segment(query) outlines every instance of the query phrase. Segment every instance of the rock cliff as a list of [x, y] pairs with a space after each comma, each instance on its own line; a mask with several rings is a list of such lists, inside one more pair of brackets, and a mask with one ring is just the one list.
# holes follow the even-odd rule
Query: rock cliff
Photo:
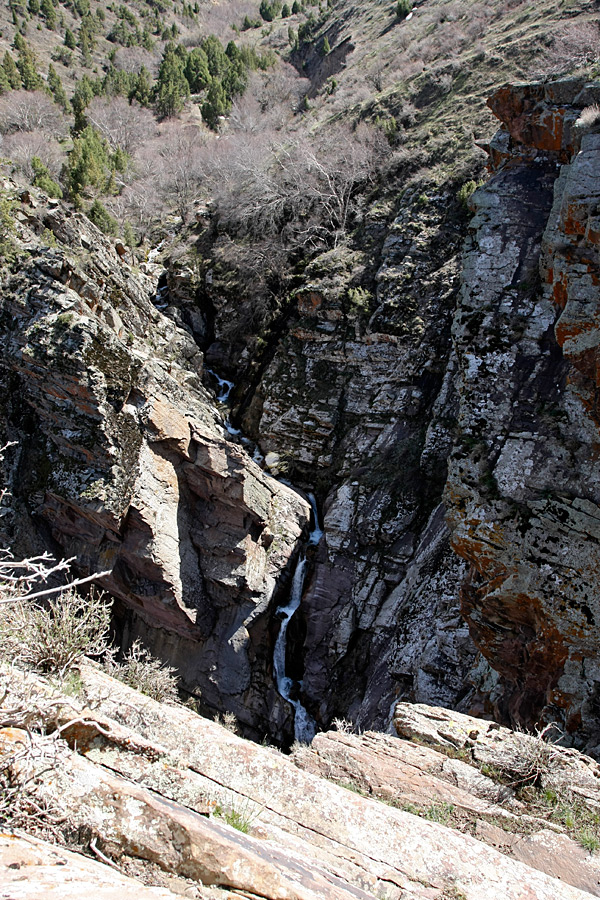
[[[292, 738], [292, 711], [274, 686], [272, 656], [279, 623], [274, 609], [285, 599], [309, 519], [309, 505], [298, 492], [270, 476], [280, 472], [317, 497], [324, 533], [310, 548], [303, 601], [288, 630], [288, 672], [301, 686], [301, 699], [322, 728], [340, 715], [364, 727], [389, 728], [391, 705], [398, 699], [434, 703], [526, 725], [556, 719], [576, 743], [597, 753], [598, 669], [597, 621], [598, 513], [597, 309], [598, 285], [597, 83], [567, 79], [503, 87], [489, 103], [504, 125], [488, 146], [491, 176], [471, 197], [471, 224], [455, 187], [408, 177], [402, 198], [371, 198], [355, 241], [312, 259], [292, 296], [261, 336], [258, 320], [246, 316], [242, 345], [227, 336], [231, 294], [220, 295], [219, 279], [197, 288], [175, 265], [166, 274], [151, 260], [136, 269], [125, 247], [104, 237], [84, 217], [34, 191], [20, 194], [7, 182], [16, 218], [17, 261], [4, 267], [0, 318], [6, 349], [0, 368], [4, 437], [20, 441], [9, 460], [17, 512], [11, 539], [18, 549], [47, 547], [76, 559], [80, 572], [106, 571], [102, 584], [115, 597], [119, 636], [125, 647], [138, 637], [180, 670], [184, 685], [209, 710], [231, 710], [252, 737]], [[203, 369], [203, 353], [231, 368], [241, 345], [233, 421], [261, 447], [272, 475], [255, 463], [223, 416]]]
[[466, 249], [460, 302], [453, 328], [459, 398], [458, 437], [452, 452], [445, 495], [453, 547], [472, 567], [462, 591], [462, 612], [487, 663], [480, 667], [481, 687], [496, 715], [531, 726], [542, 719], [554, 720], [597, 747], [598, 671], [597, 623], [600, 612], [597, 601], [598, 541], [598, 422], [595, 402], [597, 345], [598, 257], [596, 222], [598, 197], [598, 145], [593, 110], [586, 109], [600, 98], [600, 86], [575, 79], [503, 88], [492, 97], [490, 107], [504, 124], [490, 144], [491, 179], [472, 196], [473, 217]]
[[4, 351], [0, 370], [4, 437], [19, 442], [12, 455], [11, 488], [18, 507], [11, 544], [17, 549], [48, 544], [58, 554], [75, 558], [79, 572], [107, 572], [101, 583], [115, 597], [124, 643], [140, 636], [180, 670], [184, 687], [201, 695], [207, 709], [229, 709], [252, 727], [276, 717], [279, 700], [270, 676], [269, 633], [271, 613], [285, 582], [309, 513], [308, 503], [295, 492], [266, 475], [229, 436], [212, 394], [202, 385], [203, 358], [190, 334], [155, 308], [157, 267], [147, 264], [142, 273], [127, 262], [125, 248], [108, 240], [82, 214], [72, 214], [40, 195], [15, 197], [18, 259], [4, 274], [0, 312]]

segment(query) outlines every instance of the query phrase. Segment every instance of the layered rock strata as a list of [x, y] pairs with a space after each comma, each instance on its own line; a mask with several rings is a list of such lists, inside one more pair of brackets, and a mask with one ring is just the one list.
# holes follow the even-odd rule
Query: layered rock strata
[[[31, 730], [61, 728], [54, 738], [35, 736], [31, 755], [18, 752], [31, 745], [25, 732], [11, 726], [0, 730], [0, 748], [16, 782], [21, 771], [29, 776], [26, 787], [38, 805], [64, 817], [65, 834], [75, 835], [83, 847], [95, 848], [125, 869], [135, 860], [196, 883], [210, 888], [273, 900], [306, 900], [386, 897], [390, 900], [447, 900], [454, 895], [473, 900], [583, 900], [592, 896], [582, 884], [594, 867], [582, 871], [579, 888], [510, 858], [468, 834], [401, 809], [351, 791], [297, 766], [291, 759], [272, 749], [252, 744], [183, 707], [157, 703], [88, 666], [81, 667], [81, 698], [65, 697], [36, 678], [8, 669], [2, 671], [5, 705], [0, 714], [6, 725], [24, 695], [38, 712], [38, 723]], [[345, 749], [368, 757], [380, 784], [390, 777], [385, 757], [411, 759], [411, 750], [404, 741], [371, 734], [366, 739], [348, 738]], [[412, 747], [413, 777], [420, 777], [425, 797], [427, 781], [435, 782], [424, 754]], [[390, 790], [400, 806], [408, 780], [407, 770], [398, 770]], [[325, 735], [314, 751], [304, 750], [314, 758], [323, 748]], [[228, 822], [245, 826], [235, 830]]]

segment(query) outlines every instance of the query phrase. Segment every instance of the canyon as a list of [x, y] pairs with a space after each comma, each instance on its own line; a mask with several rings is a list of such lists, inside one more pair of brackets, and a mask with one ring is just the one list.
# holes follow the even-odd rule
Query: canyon
[[[3, 436], [18, 443], [6, 452], [6, 478], [14, 499], [9, 540], [19, 554], [47, 550], [76, 560], [76, 574], [107, 572], [100, 584], [115, 600], [115, 631], [123, 649], [138, 639], [179, 671], [182, 689], [207, 713], [233, 712], [247, 737], [292, 743], [296, 702], [324, 729], [338, 716], [363, 729], [388, 730], [397, 700], [439, 705], [526, 727], [556, 721], [568, 741], [597, 755], [598, 666], [596, 581], [598, 533], [596, 369], [598, 272], [596, 121], [581, 114], [600, 101], [600, 86], [581, 77], [501, 87], [489, 102], [502, 127], [488, 145], [490, 175], [465, 204], [448, 188], [424, 196], [418, 185], [404, 192], [398, 212], [383, 229], [373, 210], [362, 247], [341, 246], [314, 258], [259, 355], [253, 358], [261, 322], [245, 324], [244, 349], [232, 341], [231, 321], [244, 312], [213, 278], [194, 283], [193, 273], [166, 253], [137, 265], [126, 246], [105, 236], [82, 214], [5, 178], [2, 189], [15, 205], [16, 241], [25, 255], [3, 274], [0, 321], [5, 349], [0, 370]], [[299, 555], [307, 556], [301, 604], [288, 625], [285, 671], [293, 683], [292, 705], [277, 691], [273, 653]], [[312, 543], [309, 493], [314, 492], [323, 532]], [[225, 405], [214, 374], [235, 384]], [[367, 254], [368, 234], [380, 235], [374, 259]]]

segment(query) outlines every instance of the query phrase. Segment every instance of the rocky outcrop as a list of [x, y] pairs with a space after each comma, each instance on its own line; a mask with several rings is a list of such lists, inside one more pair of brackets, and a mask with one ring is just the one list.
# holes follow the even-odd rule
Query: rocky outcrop
[[[449, 705], [469, 702], [466, 679], [475, 651], [458, 611], [458, 586], [464, 577], [464, 564], [451, 551], [440, 501], [445, 475], [445, 460], [451, 443], [455, 398], [451, 373], [445, 374], [450, 350], [450, 325], [458, 287], [461, 213], [454, 196], [442, 193], [420, 194], [407, 192], [378, 256], [340, 246], [308, 265], [285, 334], [278, 342], [241, 421], [271, 460], [290, 471], [293, 480], [315, 490], [322, 510], [324, 535], [313, 557], [298, 621], [290, 623], [290, 636], [298, 651], [297, 677], [302, 679], [304, 701], [321, 724], [340, 714], [365, 727], [388, 727], [390, 706], [398, 696]], [[374, 211], [366, 226], [373, 233], [382, 231], [381, 210]]]
[[[230, 709], [261, 737], [270, 717], [281, 735], [287, 713], [272, 684], [269, 623], [308, 518], [309, 506], [300, 495], [266, 475], [228, 435], [210, 392], [202, 384], [203, 358], [190, 334], [162, 314], [155, 306], [156, 274], [152, 265], [145, 265], [146, 275], [134, 269], [85, 217], [27, 193], [25, 203], [15, 202], [19, 262], [4, 272], [0, 316], [4, 347], [0, 373], [3, 435], [19, 442], [12, 456], [12, 491], [20, 510], [12, 543], [16, 551], [42, 545], [76, 559], [79, 572], [107, 572], [101, 583], [116, 599], [124, 645], [140, 637], [179, 670], [185, 688], [201, 695], [206, 709]], [[53, 246], [37, 235], [51, 232]]]
[[600, 616], [596, 586], [598, 563], [598, 430], [592, 395], [595, 390], [594, 373], [597, 252], [594, 225], [598, 181], [592, 161], [598, 137], [575, 126], [580, 113], [600, 95], [599, 86], [572, 79], [554, 83], [503, 88], [489, 103], [504, 125], [491, 144], [492, 178], [472, 196], [474, 215], [464, 261], [464, 285], [454, 327], [454, 340], [459, 366], [459, 438], [452, 453], [445, 497], [454, 550], [471, 563], [471, 575], [462, 590], [462, 610], [474, 639], [489, 666], [480, 668], [480, 684], [496, 714], [531, 726], [541, 718], [557, 720], [569, 732], [582, 731], [592, 748], [598, 742], [596, 712], [598, 688], [596, 625]]
[[[8, 727], [0, 732], [5, 769], [7, 757], [14, 786], [24, 768], [29, 780], [24, 786], [39, 806], [64, 819], [64, 835], [100, 852], [126, 870], [135, 861], [212, 888], [218, 887], [271, 900], [388, 897], [397, 900], [445, 900], [453, 895], [472, 900], [521, 900], [525, 895], [532, 900], [582, 900], [593, 895], [510, 858], [447, 823], [429, 820], [402, 809], [365, 796], [304, 770], [278, 751], [252, 744], [183, 707], [157, 703], [105, 675], [96, 667], [81, 667], [81, 698], [65, 697], [36, 677], [4, 668], [4, 724], [26, 696], [31, 708], [40, 710], [37, 726], [31, 721], [32, 744], [24, 731]], [[395, 777], [392, 798], [402, 804], [402, 783], [408, 769], [391, 776], [385, 757], [409, 760], [411, 751], [403, 742], [384, 735], [369, 735], [364, 738], [343, 736], [338, 745], [342, 752], [370, 755], [374, 785]], [[430, 776], [426, 754], [412, 747], [413, 780], [420, 764], [423, 785]], [[323, 736], [313, 750], [301, 751], [316, 759], [329, 737]], [[54, 738], [35, 736], [39, 729], [56, 730]], [[49, 768], [48, 742], [52, 742], [53, 762]], [[35, 752], [43, 744], [46, 754]]]
[[125, 895], [132, 900], [174, 900], [180, 894], [156, 887], [149, 887], [126, 876], [102, 863], [28, 835], [0, 834], [0, 875], [4, 891], [9, 891], [13, 900], [46, 900], [54, 896], [67, 900], [79, 900], [85, 893], [99, 900], [121, 900]]

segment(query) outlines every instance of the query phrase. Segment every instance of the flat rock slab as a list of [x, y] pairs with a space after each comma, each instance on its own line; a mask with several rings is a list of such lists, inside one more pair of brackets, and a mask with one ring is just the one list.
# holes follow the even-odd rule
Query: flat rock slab
[[462, 892], [467, 900], [582, 900], [589, 895], [505, 856], [473, 838], [377, 801], [365, 798], [295, 767], [290, 759], [235, 736], [213, 722], [201, 718], [182, 707], [168, 708], [145, 697], [143, 715], [136, 712], [140, 695], [93, 668], [84, 667], [82, 676], [97, 713], [114, 718], [167, 750], [180, 765], [196, 772], [217, 789], [225, 787], [237, 797], [238, 804], [253, 803], [262, 809], [261, 818], [268, 838], [270, 816], [276, 817], [280, 829], [290, 835], [302, 835], [304, 852], [309, 841], [319, 848], [326, 847], [330, 857], [330, 872], [334, 872], [351, 862], [357, 870], [355, 886], [373, 893], [390, 889], [395, 897], [411, 891], [417, 896], [440, 898], [451, 889]]
[[63, 848], [29, 836], [1, 833], [0, 838], [0, 900], [82, 900], [87, 897], [91, 900], [175, 900], [179, 896], [166, 889], [146, 886], [137, 881], [122, 874], [108, 866]]

